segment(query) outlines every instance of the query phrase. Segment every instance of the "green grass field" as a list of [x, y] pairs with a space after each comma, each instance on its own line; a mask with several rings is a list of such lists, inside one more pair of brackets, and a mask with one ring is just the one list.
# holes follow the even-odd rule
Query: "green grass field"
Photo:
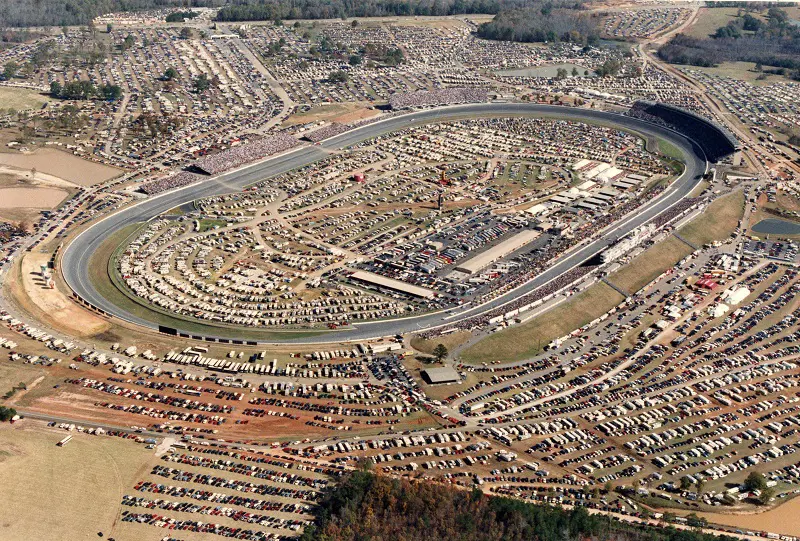
[[[39, 366], [21, 363], [5, 362], [0, 364], [0, 405], [7, 405], [2, 398], [14, 388], [23, 385], [27, 387], [39, 377], [47, 373]], [[8, 401], [13, 401], [16, 396], [11, 396]], [[17, 391], [12, 394], [17, 395], [19, 391]]]
[[[755, 71], [755, 63], [741, 61], [737, 62], [723, 62], [715, 67], [703, 67], [684, 65], [679, 67], [694, 70], [713, 75], [743, 81], [756, 86], [762, 86], [780, 82], [791, 82], [792, 80], [788, 77], [781, 75], [765, 73], [767, 71], [759, 72]], [[770, 66], [765, 66], [765, 71]]]
[[658, 145], [659, 151], [664, 155], [675, 160], [680, 161], [684, 159], [683, 153], [673, 144], [663, 139], [658, 139]]
[[722, 8], [701, 8], [695, 23], [689, 27], [685, 29], [684, 33], [692, 37], [699, 38], [707, 38], [716, 31], [719, 27], [727, 25], [729, 21], [733, 20], [737, 16], [738, 8], [734, 7], [724, 7]]
[[696, 245], [701, 246], [716, 241], [722, 241], [731, 235], [743, 215], [744, 207], [744, 196], [742, 191], [737, 191], [720, 198], [710, 204], [706, 210], [697, 218], [679, 230], [681, 236]]
[[673, 237], [669, 238], [649, 248], [627, 265], [609, 276], [608, 281], [632, 295], [667, 269], [694, 251], [688, 245]]
[[200, 228], [200, 232], [204, 232], [218, 227], [220, 228], [224, 227], [228, 224], [225, 220], [215, 219], [201, 219], [199, 222]]
[[541, 352], [544, 347], [552, 341], [597, 318], [624, 300], [623, 296], [604, 283], [597, 283], [569, 300], [521, 325], [517, 325], [491, 335], [466, 349], [461, 355], [462, 362], [477, 364], [484, 362], [511, 362], [527, 359]]
[[437, 337], [427, 340], [415, 336], [411, 339], [410, 346], [423, 353], [431, 355], [438, 344], [443, 344], [450, 352], [456, 347], [468, 340], [471, 334], [466, 331], [459, 331], [443, 336]]

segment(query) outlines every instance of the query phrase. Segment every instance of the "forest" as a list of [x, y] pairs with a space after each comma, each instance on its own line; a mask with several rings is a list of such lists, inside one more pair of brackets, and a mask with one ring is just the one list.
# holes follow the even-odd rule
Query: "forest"
[[576, 539], [615, 539], [631, 541], [733, 541], [731, 537], [710, 535], [692, 531], [642, 526], [610, 520], [604, 515], [590, 514], [582, 506], [570, 511], [555, 507], [528, 503], [508, 498], [488, 496], [478, 490], [466, 491], [431, 483], [394, 479], [364, 471], [355, 471], [324, 496], [317, 510], [315, 523], [306, 529], [300, 541], [339, 541], [359, 539], [390, 539], [394, 541], [428, 540], [497, 541], [562, 541]]
[[[2, 0], [2, 9], [0, 9], [0, 27], [72, 26], [79, 25], [87, 25], [94, 18], [102, 14], [114, 12], [137, 11], [148, 9], [158, 9], [176, 7], [187, 7], [187, 0]], [[222, 4], [225, 0], [189, 0], [190, 7], [214, 7]]]
[[758, 16], [745, 10], [740, 10], [739, 15], [708, 38], [694, 38], [679, 33], [658, 50], [659, 57], [670, 63], [703, 66], [715, 66], [722, 62], [731, 61], [742, 61], [792, 70], [792, 76], [796, 78], [800, 76], [800, 26], [793, 24], [784, 10], [773, 6], [767, 10], [765, 15]]
[[220, 22], [296, 19], [324, 19], [354, 17], [404, 16], [441, 16], [461, 14], [496, 14], [502, 9], [518, 8], [530, 4], [527, 0], [297, 0], [60, 0], [2, 0], [4, 10], [0, 10], [0, 27], [72, 26], [77, 25], [87, 25], [94, 17], [106, 13], [168, 8], [221, 7], [217, 17]]
[[223, 22], [298, 19], [332, 19], [352, 17], [411, 16], [445, 16], [463, 14], [499, 14], [495, 21], [482, 27], [482, 36], [491, 39], [512, 39], [516, 41], [535, 41], [556, 40], [585, 42], [594, 30], [588, 17], [577, 17], [567, 9], [581, 7], [582, 0], [412, 0], [156, 0], [3, 0], [4, 9], [0, 11], [0, 27], [24, 27], [88, 25], [93, 18], [105, 13], [170, 8], [221, 7], [216, 20]]
[[555, 42], [559, 41], [583, 44], [596, 43], [599, 38], [598, 29], [592, 16], [578, 12], [582, 5], [574, 3], [554, 6], [552, 2], [519, 9], [504, 10], [497, 14], [492, 21], [479, 25], [478, 36], [487, 39], [523, 42]]
[[496, 14], [502, 7], [522, 5], [525, 0], [361, 0], [357, 2], [346, 0], [236, 0], [231, 4], [218, 11], [217, 21], [275, 20], [290, 19], [326, 19], [356, 17], [406, 16], [443, 16], [461, 14]]

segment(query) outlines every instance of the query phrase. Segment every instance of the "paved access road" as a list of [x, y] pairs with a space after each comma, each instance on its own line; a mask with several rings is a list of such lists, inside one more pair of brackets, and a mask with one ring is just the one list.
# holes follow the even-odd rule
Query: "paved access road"
[[[491, 103], [453, 106], [430, 109], [397, 116], [360, 127], [324, 141], [321, 145], [305, 146], [270, 159], [188, 186], [153, 197], [119, 211], [95, 223], [75, 238], [64, 251], [61, 264], [64, 277], [69, 287], [84, 299], [114, 316], [131, 323], [157, 330], [157, 324], [120, 308], [99, 293], [89, 279], [89, 262], [92, 254], [104, 240], [128, 225], [146, 221], [182, 204], [201, 198], [238, 191], [253, 183], [318, 161], [329, 155], [327, 151], [343, 149], [359, 142], [422, 123], [431, 123], [468, 117], [519, 116], [561, 119], [614, 125], [648, 136], [655, 136], [668, 140], [685, 154], [686, 169], [664, 194], [639, 209], [635, 216], [624, 219], [606, 229], [600, 238], [573, 250], [544, 272], [525, 284], [481, 306], [456, 308], [444, 314], [438, 313], [409, 318], [361, 323], [344, 330], [323, 333], [314, 337], [294, 338], [290, 332], [282, 342], [301, 343], [320, 343], [349, 340], [360, 340], [429, 329], [480, 314], [509, 302], [545, 284], [597, 254], [612, 241], [624, 235], [663, 212], [690, 194], [707, 168], [707, 162], [698, 146], [686, 136], [660, 126], [619, 114], [588, 109], [536, 104]], [[205, 336], [227, 338], [222, 328], [210, 326]]]

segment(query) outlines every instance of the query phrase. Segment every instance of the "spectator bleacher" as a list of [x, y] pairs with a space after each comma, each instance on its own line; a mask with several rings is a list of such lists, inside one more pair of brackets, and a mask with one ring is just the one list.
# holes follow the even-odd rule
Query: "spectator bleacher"
[[738, 140], [726, 129], [715, 122], [690, 111], [674, 105], [647, 101], [637, 101], [629, 111], [628, 115], [651, 121], [669, 127], [687, 135], [701, 147], [710, 162], [716, 162], [741, 150]]

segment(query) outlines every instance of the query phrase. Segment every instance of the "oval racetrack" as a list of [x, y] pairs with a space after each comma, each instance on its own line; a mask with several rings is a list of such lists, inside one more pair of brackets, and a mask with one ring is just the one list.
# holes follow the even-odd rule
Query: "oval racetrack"
[[[523, 116], [569, 120], [618, 126], [623, 129], [668, 140], [685, 155], [685, 172], [661, 195], [638, 209], [634, 217], [626, 217], [608, 228], [601, 238], [575, 249], [529, 282], [480, 306], [455, 308], [446, 313], [435, 313], [409, 318], [359, 323], [345, 330], [324, 333], [317, 336], [298, 338], [287, 332], [284, 342], [309, 343], [365, 339], [429, 329], [480, 314], [509, 302], [543, 285], [594, 256], [611, 242], [650, 220], [688, 196], [698, 183], [708, 164], [699, 146], [687, 136], [652, 123], [614, 113], [586, 109], [535, 104], [508, 104], [498, 103], [444, 107], [409, 113], [359, 127], [325, 141], [319, 146], [305, 146], [276, 157], [223, 174], [198, 183], [153, 197], [119, 211], [97, 222], [76, 237], [63, 252], [61, 263], [62, 273], [69, 287], [84, 300], [118, 318], [136, 325], [157, 329], [159, 324], [129, 313], [100, 294], [89, 279], [89, 264], [92, 253], [108, 238], [121, 228], [148, 220], [182, 204], [205, 197], [238, 191], [253, 183], [318, 161], [329, 155], [325, 150], [338, 150], [368, 139], [417, 124], [476, 117], [501, 116]], [[201, 335], [212, 338], [226, 338], [224, 327], [208, 326], [209, 330]], [[258, 343], [276, 342], [272, 340]]]

